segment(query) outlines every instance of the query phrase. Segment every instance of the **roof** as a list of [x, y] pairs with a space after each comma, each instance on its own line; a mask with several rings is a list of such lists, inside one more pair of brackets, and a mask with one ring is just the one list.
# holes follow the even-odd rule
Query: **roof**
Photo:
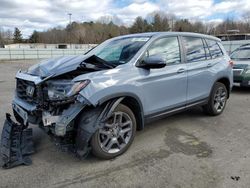
[[250, 34], [250, 33], [230, 33], [226, 34], [219, 34], [216, 36], [235, 36], [244, 35], [249, 36]]
[[220, 39], [216, 37], [209, 35], [202, 34], [198, 33], [186, 32], [146, 32], [144, 33], [140, 33], [125, 35], [117, 37], [117, 38], [134, 37], [157, 37], [171, 35], [188, 36], [199, 37], [206, 38], [214, 40], [220, 41]]

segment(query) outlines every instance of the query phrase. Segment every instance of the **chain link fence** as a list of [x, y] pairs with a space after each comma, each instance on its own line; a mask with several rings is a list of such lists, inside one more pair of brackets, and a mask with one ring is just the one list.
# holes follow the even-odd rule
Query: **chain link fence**
[[[0, 48], [0, 60], [16, 60], [41, 59], [52, 58], [60, 56], [75, 55], [79, 55], [83, 54], [92, 48], [96, 46], [97, 45], [87, 45], [83, 48], [79, 49], [53, 49], [39, 48], [35, 49], [23, 48], [25, 49], [19, 48]], [[244, 44], [250, 44], [250, 40], [243, 40], [239, 41], [222, 41], [222, 43], [226, 50], [229, 54], [233, 51], [240, 46]]]

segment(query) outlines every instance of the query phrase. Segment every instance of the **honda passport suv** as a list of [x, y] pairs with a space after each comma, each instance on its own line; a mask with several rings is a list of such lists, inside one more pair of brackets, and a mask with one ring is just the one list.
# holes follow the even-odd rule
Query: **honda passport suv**
[[[201, 34], [170, 32], [158, 32], [154, 33], [145, 33], [122, 36], [107, 40], [82, 56], [71, 56], [45, 60], [38, 64], [31, 67], [26, 71], [19, 71], [16, 75], [16, 90], [12, 105], [16, 120], [22, 125], [24, 131], [29, 124], [36, 124], [50, 135], [62, 146], [68, 147], [80, 157], [86, 156], [90, 151], [99, 158], [111, 159], [125, 152], [133, 141], [136, 131], [144, 128], [145, 123], [197, 105], [201, 106], [207, 114], [215, 116], [223, 112], [232, 87], [233, 81], [232, 63], [218, 38]], [[7, 123], [17, 126], [8, 116]]]

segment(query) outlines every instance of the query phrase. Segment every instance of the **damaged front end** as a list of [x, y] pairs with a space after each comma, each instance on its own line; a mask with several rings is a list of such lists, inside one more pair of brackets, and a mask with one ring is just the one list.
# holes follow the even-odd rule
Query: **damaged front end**
[[[33, 124], [37, 125], [53, 138], [58, 146], [64, 150], [76, 152], [78, 157], [85, 157], [89, 150], [87, 143], [89, 139], [85, 139], [82, 143], [80, 140], [76, 141], [76, 136], [80, 133], [77, 133], [78, 129], [75, 120], [76, 122], [78, 116], [83, 110], [85, 108], [90, 105], [88, 102], [79, 92], [87, 86], [91, 82], [87, 79], [82, 81], [73, 82], [73, 79], [78, 76], [86, 73], [105, 69], [105, 67], [101, 68], [100, 67], [81, 65], [82, 66], [68, 72], [64, 72], [57, 74], [47, 75], [45, 78], [38, 75], [34, 75], [28, 72], [24, 73], [19, 71], [16, 76], [16, 89], [15, 96], [12, 103], [13, 113], [17, 122], [12, 121], [10, 115], [7, 114], [2, 133], [1, 140], [1, 155], [3, 163], [2, 168], [10, 168], [22, 164], [27, 165], [31, 164], [31, 160], [28, 156], [34, 152], [32, 140], [32, 129], [28, 128], [29, 124]], [[81, 134], [90, 138], [90, 134], [83, 131]], [[78, 144], [81, 142], [81, 146]], [[37, 70], [38, 66], [35, 67]]]
[[[30, 89], [26, 89], [34, 85], [29, 85], [30, 81], [22, 80], [17, 77], [17, 84], [16, 95], [12, 103], [12, 107], [15, 118], [18, 124], [11, 120], [11, 116], [7, 113], [2, 133], [1, 140], [1, 152], [3, 164], [2, 168], [9, 168], [23, 164], [27, 165], [31, 164], [31, 159], [27, 156], [34, 152], [32, 140], [32, 129], [28, 128], [29, 124], [36, 124], [41, 128], [57, 142], [55, 143], [65, 150], [66, 147], [72, 151], [74, 150], [74, 137], [76, 133], [75, 126], [75, 119], [77, 116], [87, 104], [85, 100], [82, 96], [73, 94], [69, 97], [64, 99], [56, 99], [52, 100], [48, 95], [44, 93], [45, 89], [47, 93], [49, 83], [35, 85], [31, 96], [26, 95]], [[82, 84], [80, 85], [83, 87], [73, 88], [79, 90], [86, 85]], [[39, 87], [41, 87], [43, 92], [39, 94]], [[23, 95], [22, 95], [24, 88], [27, 92]], [[23, 86], [20, 86], [20, 82], [22, 82]]]

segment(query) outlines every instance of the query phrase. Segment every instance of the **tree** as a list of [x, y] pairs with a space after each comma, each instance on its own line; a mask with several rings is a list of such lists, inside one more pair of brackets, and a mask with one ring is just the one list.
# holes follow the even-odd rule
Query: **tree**
[[177, 21], [176, 21], [174, 26], [174, 30], [176, 31], [183, 32], [192, 32], [193, 30], [193, 26], [189, 21], [188, 19], [182, 19]]
[[6, 32], [5, 30], [5, 41], [6, 39], [5, 43], [8, 44], [12, 43], [13, 41], [13, 36], [12, 38], [13, 34], [12, 32], [9, 28]]
[[239, 26], [238, 28], [239, 22], [234, 21], [232, 18], [227, 18], [227, 19], [223, 21], [223, 22], [218, 25], [217, 24], [216, 31], [219, 33], [228, 33], [228, 31], [233, 30], [239, 30]]
[[160, 16], [160, 14], [155, 14], [154, 16], [152, 26], [153, 24], [153, 31], [168, 31], [169, 29], [169, 23], [168, 18], [164, 16]]
[[[136, 33], [158, 31], [182, 31], [204, 33], [215, 35], [222, 33], [226, 33], [227, 30], [238, 29], [242, 33], [246, 32], [247, 34], [250, 30], [250, 12], [242, 16], [242, 20], [235, 20], [231, 18], [223, 21], [224, 22], [209, 22], [211, 21], [202, 22], [198, 20], [194, 21], [190, 21], [189, 19], [178, 19], [175, 15], [157, 11], [158, 12], [153, 12], [147, 15], [146, 18], [138, 17], [133, 22], [131, 28], [120, 24], [123, 22], [117, 17], [113, 16], [106, 16], [102, 17], [95, 22], [94, 21], [78, 23], [80, 22], [73, 22], [65, 27], [57, 27], [51, 28], [46, 31], [39, 32], [35, 31], [32, 34], [29, 39], [29, 42], [36, 43], [36, 42], [47, 43], [78, 43], [85, 44], [94, 43], [98, 44], [110, 38], [131, 33]], [[5, 44], [12, 43], [13, 41], [13, 33], [9, 31], [4, 31], [3, 28], [0, 32], [0, 41]], [[21, 32], [18, 28], [15, 28], [14, 37], [14, 43], [23, 42]]]
[[141, 17], [137, 17], [135, 20], [135, 21], [131, 27], [130, 30], [131, 33], [138, 33], [151, 31], [151, 27], [146, 20]]
[[39, 41], [39, 34], [35, 29], [29, 39], [29, 42], [32, 43], [38, 43]]
[[243, 28], [244, 27], [245, 32], [249, 32], [250, 30], [250, 11], [246, 12], [243, 16], [244, 24]]
[[207, 33], [207, 29], [203, 23], [199, 21], [197, 21], [192, 24], [193, 26], [193, 32], [202, 33]]
[[1, 28], [0, 29], [0, 45], [8, 44], [12, 43], [12, 32], [8, 29], [9, 30], [5, 30]]
[[3, 46], [4, 43], [4, 39], [3, 32], [0, 27], [0, 48], [2, 44]]
[[14, 31], [13, 38], [14, 43], [21, 43], [22, 41], [22, 35], [20, 30], [16, 27]]

